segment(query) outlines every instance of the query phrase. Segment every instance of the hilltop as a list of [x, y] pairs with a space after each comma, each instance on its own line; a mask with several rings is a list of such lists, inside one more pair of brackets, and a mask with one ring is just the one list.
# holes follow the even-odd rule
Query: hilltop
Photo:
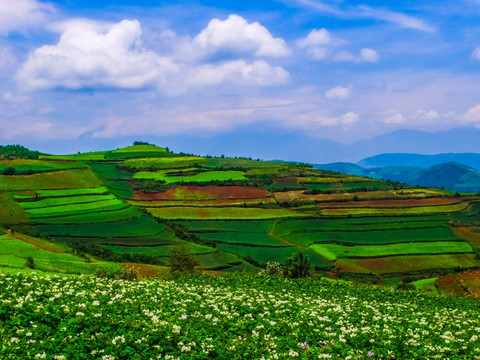
[[66, 155], [39, 154], [38, 159], [3, 160], [2, 169], [14, 167], [15, 173], [0, 175], [0, 225], [4, 230], [0, 255], [0, 265], [7, 271], [25, 270], [29, 267], [39, 271], [94, 274], [100, 270], [116, 271], [134, 266], [146, 275], [164, 274], [169, 266], [168, 253], [179, 244], [186, 244], [205, 271], [217, 273], [242, 271], [256, 272], [272, 261], [281, 263], [297, 252], [304, 253], [319, 276], [395, 286], [413, 286], [433, 292], [453, 292], [478, 296], [479, 290], [474, 281], [479, 264], [480, 235], [477, 217], [480, 210], [479, 198], [469, 194], [462, 195], [442, 189], [412, 187], [401, 183], [314, 169], [311, 165], [244, 158], [212, 157], [172, 152], [168, 149], [137, 141], [131, 146], [114, 150]]

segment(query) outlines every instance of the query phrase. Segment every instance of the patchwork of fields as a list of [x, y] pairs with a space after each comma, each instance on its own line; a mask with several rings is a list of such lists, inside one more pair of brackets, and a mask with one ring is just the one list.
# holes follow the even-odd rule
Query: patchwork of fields
[[[186, 243], [206, 270], [255, 270], [272, 260], [283, 264], [286, 258], [300, 251], [305, 253], [316, 270], [322, 274], [378, 282], [390, 278], [399, 281], [407, 277], [411, 279], [437, 278], [457, 271], [480, 268], [480, 201], [472, 194], [455, 194], [446, 190], [413, 188], [401, 184], [317, 170], [307, 165], [246, 159], [216, 158], [179, 154], [152, 145], [142, 144], [112, 151], [58, 156], [42, 155], [40, 160], [0, 160], [0, 169], [14, 167], [15, 174], [0, 175], [0, 226], [20, 234], [48, 238], [60, 246], [88, 255], [89, 261], [98, 262], [108, 259], [120, 262], [146, 262], [156, 265], [168, 265], [168, 253], [175, 244]], [[25, 266], [25, 252], [19, 248], [18, 253], [0, 254], [0, 266], [16, 268]], [[2, 244], [19, 242], [23, 240], [1, 237]], [[73, 261], [88, 266], [83, 257]]]

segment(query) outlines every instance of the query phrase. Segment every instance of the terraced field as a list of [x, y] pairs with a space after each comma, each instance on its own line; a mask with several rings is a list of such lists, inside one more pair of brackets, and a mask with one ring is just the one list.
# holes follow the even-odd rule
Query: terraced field
[[[47, 237], [49, 242], [101, 260], [108, 259], [117, 262], [145, 262], [158, 265], [168, 265], [168, 253], [175, 244], [186, 243], [205, 269], [218, 271], [257, 270], [271, 260], [282, 264], [288, 256], [303, 251], [317, 271], [323, 275], [391, 282], [406, 279], [435, 279], [415, 285], [428, 287], [454, 271], [480, 268], [480, 200], [472, 194], [455, 194], [447, 190], [412, 188], [405, 185], [317, 170], [308, 165], [237, 158], [215, 158], [173, 153], [166, 149], [146, 144], [138, 144], [117, 150], [71, 155], [42, 155], [39, 160], [8, 160], [0, 162], [0, 168], [16, 167], [17, 175], [0, 175], [0, 226], [23, 236]], [[0, 266], [25, 267], [25, 254], [19, 250], [17, 254], [3, 254]]]

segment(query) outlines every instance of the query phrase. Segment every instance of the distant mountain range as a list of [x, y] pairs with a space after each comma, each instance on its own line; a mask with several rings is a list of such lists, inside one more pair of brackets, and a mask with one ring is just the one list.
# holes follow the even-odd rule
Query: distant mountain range
[[[221, 133], [214, 135], [190, 135], [186, 134], [162, 136], [131, 136], [111, 138], [105, 138], [95, 137], [91, 134], [86, 134], [75, 140], [50, 140], [43, 143], [38, 141], [24, 144], [29, 147], [47, 153], [72, 153], [121, 147], [136, 140], [142, 140], [150, 142], [163, 144], [172, 150], [203, 155], [208, 155], [244, 156], [265, 159], [279, 159], [289, 161], [298, 161], [317, 164], [322, 164], [334, 162], [349, 162], [356, 163], [363, 159], [380, 154], [391, 153], [433, 154], [458, 153], [480, 153], [480, 129], [472, 127], [464, 127], [436, 132], [428, 132], [413, 130], [401, 130], [368, 139], [345, 144], [331, 140], [307, 136], [303, 131], [282, 131], [272, 128], [261, 129], [245, 127], [229, 133]], [[456, 161], [474, 167], [472, 163], [451, 159], [446, 159], [441, 161], [421, 166], [431, 166], [439, 163]], [[395, 162], [394, 166], [420, 166], [417, 163], [407, 164], [399, 164]], [[383, 164], [373, 166], [387, 166]]]
[[383, 179], [405, 183], [411, 185], [445, 188], [451, 190], [461, 192], [471, 192], [476, 193], [480, 192], [480, 154], [469, 153], [463, 154], [450, 154], [427, 155], [411, 154], [382, 154], [364, 159], [355, 164], [351, 163], [341, 162], [319, 165], [314, 165], [317, 169], [329, 170], [361, 176], [366, 176], [377, 179]]

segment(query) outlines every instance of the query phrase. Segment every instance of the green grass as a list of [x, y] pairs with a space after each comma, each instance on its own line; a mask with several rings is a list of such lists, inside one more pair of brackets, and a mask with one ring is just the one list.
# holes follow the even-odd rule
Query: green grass
[[[116, 253], [121, 254], [126, 254], [145, 255], [157, 257], [164, 257], [168, 256], [171, 246], [176, 246], [174, 245], [148, 246], [133, 246], [103, 245], [101, 246], [111, 250]], [[211, 247], [190, 243], [189, 246], [191, 254], [203, 254], [212, 253], [218, 250]]]
[[73, 169], [71, 170], [62, 170], [53, 172], [41, 173], [30, 175], [0, 175], [0, 191], [3, 190], [11, 191], [26, 190], [52, 189], [56, 190], [61, 189], [87, 188], [98, 187], [102, 186], [101, 182], [93, 172], [89, 169]]
[[103, 237], [127, 237], [152, 235], [157, 234], [165, 230], [165, 225], [156, 223], [152, 218], [146, 216], [142, 216], [131, 220], [116, 222], [101, 222], [89, 224], [71, 224], [37, 225], [35, 228], [39, 233], [46, 234], [53, 236], [72, 236]]
[[253, 233], [243, 232], [216, 232], [212, 233], [205, 233], [197, 234], [200, 238], [222, 243], [243, 244], [261, 246], [267, 246], [278, 247], [287, 246], [285, 243], [281, 242], [265, 233], [251, 232]]
[[44, 218], [35, 220], [36, 223], [49, 224], [74, 224], [108, 222], [113, 222], [122, 221], [139, 217], [144, 214], [137, 208], [131, 206], [126, 208], [118, 210], [106, 211], [99, 213], [91, 213], [76, 215], [70, 215], [58, 217]]
[[359, 245], [363, 244], [367, 245], [386, 244], [421, 241], [424, 242], [429, 242], [443, 240], [456, 240], [457, 238], [453, 233], [450, 227], [435, 227], [435, 228], [383, 230], [349, 231], [335, 231], [295, 232], [283, 237], [293, 243], [306, 246], [316, 242], [318, 243], [331, 242], [346, 244]]
[[116, 199], [114, 195], [110, 194], [105, 195], [83, 195], [63, 197], [59, 197], [47, 198], [35, 201], [21, 202], [20, 204], [23, 208], [28, 210], [33, 209], [39, 209], [48, 207], [52, 208], [65, 205], [76, 204], [84, 204], [93, 202], [97, 202]]
[[437, 277], [433, 278], [431, 278], [418, 280], [411, 283], [415, 288], [418, 292], [425, 293], [433, 295], [437, 295], [438, 291], [435, 284], [436, 284]]
[[16, 224], [28, 222], [28, 214], [14, 199], [11, 193], [2, 192], [4, 193], [0, 193], [0, 224]]
[[111, 151], [111, 153], [133, 153], [154, 152], [160, 154], [168, 154], [167, 149], [162, 147], [157, 146], [152, 144], [140, 144], [138, 145], [133, 145], [121, 148]]
[[269, 219], [285, 217], [305, 216], [286, 209], [274, 209], [252, 208], [228, 207], [221, 207], [217, 208], [213, 207], [204, 208], [196, 207], [167, 207], [163, 208], [145, 208], [152, 215], [159, 218], [172, 219], [237, 219]]
[[203, 182], [218, 181], [241, 180], [247, 180], [243, 171], [212, 171], [202, 172], [192, 176], [167, 176], [167, 174], [163, 172], [154, 172], [142, 171], [134, 174], [133, 178], [140, 179], [152, 179], [158, 181], [164, 181], [168, 184], [172, 183], [191, 182]]
[[247, 221], [240, 221], [218, 220], [206, 220], [204, 221], [181, 221], [175, 222], [181, 225], [186, 226], [190, 231], [195, 232], [209, 231], [228, 232], [238, 232], [261, 233], [268, 233], [272, 225], [272, 221], [257, 221], [253, 220]]
[[334, 260], [345, 257], [379, 257], [392, 255], [429, 254], [462, 253], [471, 253], [472, 249], [468, 243], [456, 241], [446, 242], [442, 240], [437, 242], [414, 242], [394, 244], [384, 245], [368, 245], [346, 246], [335, 244], [319, 244], [311, 245], [310, 248], [329, 260]]
[[90, 213], [95, 212], [99, 213], [103, 211], [118, 210], [130, 206], [117, 199], [111, 199], [107, 200], [97, 201], [93, 202], [80, 204], [72, 204], [41, 208], [28, 209], [27, 211], [29, 215], [32, 219], [60, 216], [72, 215]]

